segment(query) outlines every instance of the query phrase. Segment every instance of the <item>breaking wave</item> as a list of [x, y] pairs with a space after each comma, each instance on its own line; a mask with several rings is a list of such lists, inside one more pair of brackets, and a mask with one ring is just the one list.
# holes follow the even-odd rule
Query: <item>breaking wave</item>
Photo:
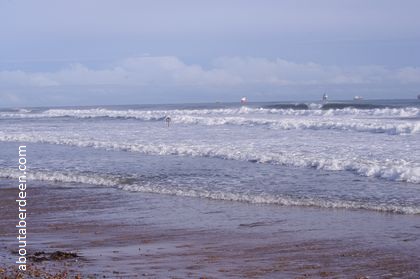
[[171, 118], [175, 123], [190, 124], [198, 124], [211, 126], [214, 125], [230, 125], [253, 126], [265, 126], [272, 129], [288, 130], [295, 129], [299, 129], [303, 130], [307, 129], [316, 130], [329, 130], [327, 129], [338, 130], [377, 133], [386, 133], [391, 135], [408, 134], [416, 133], [420, 131], [420, 122], [415, 121], [409, 122], [391, 122], [389, 123], [371, 120], [367, 121], [363, 120], [345, 119], [341, 120], [329, 119], [322, 119], [318, 120], [289, 118], [277, 119], [250, 118], [240, 117], [211, 117], [183, 116], [175, 116]]
[[351, 171], [361, 176], [374, 177], [395, 181], [401, 181], [413, 183], [420, 183], [420, 167], [416, 165], [403, 160], [395, 161], [388, 161], [370, 160], [353, 157], [343, 156], [335, 158], [325, 154], [287, 153], [279, 151], [273, 152], [265, 152], [252, 149], [243, 151], [239, 148], [234, 148], [230, 146], [226, 146], [202, 144], [149, 144], [130, 142], [132, 143], [122, 143], [107, 141], [75, 139], [59, 137], [50, 135], [45, 137], [41, 135], [8, 135], [0, 132], [0, 141], [11, 142], [22, 142], [43, 143], [74, 146], [81, 147], [87, 147], [110, 150], [120, 151], [137, 152], [152, 155], [173, 155], [195, 157], [208, 157], [233, 160], [299, 167], [317, 168], [318, 169], [338, 171]]
[[[420, 214], [420, 207], [388, 204], [377, 204], [370, 202], [364, 202], [345, 200], [330, 200], [323, 198], [295, 198], [284, 195], [280, 195], [264, 193], [258, 194], [239, 193], [219, 191], [211, 191], [203, 189], [182, 189], [178, 187], [166, 187], [157, 185], [150, 182], [144, 182], [131, 178], [128, 179], [120, 176], [103, 175], [91, 173], [87, 174], [69, 172], [47, 171], [35, 170], [27, 173], [27, 179], [33, 180], [55, 182], [85, 184], [118, 188], [126, 191], [148, 193], [171, 195], [196, 198], [204, 198], [216, 200], [240, 202], [259, 204], [271, 204], [283, 206], [300, 206], [326, 208], [347, 209], [360, 209], [384, 212], [404, 214]], [[20, 174], [18, 171], [11, 169], [0, 169], [0, 177], [8, 179], [18, 179]]]
[[[378, 133], [386, 133], [391, 135], [408, 134], [416, 133], [420, 131], [420, 121], [403, 121], [392, 119], [377, 119], [377, 117], [391, 116], [396, 117], [419, 117], [419, 108], [380, 109], [368, 110], [360, 110], [347, 108], [342, 110], [310, 110], [302, 111], [290, 109], [280, 110], [274, 109], [259, 109], [242, 107], [237, 109], [227, 109], [183, 110], [162, 111], [116, 110], [97, 109], [75, 110], [62, 110], [54, 109], [45, 111], [41, 113], [0, 113], [0, 118], [16, 117], [25, 118], [66, 117], [79, 118], [83, 119], [88, 118], [98, 118], [102, 117], [124, 119], [136, 119], [144, 121], [163, 121], [166, 116], [170, 116], [174, 123], [178, 124], [211, 126], [218, 125], [263, 126], [272, 129], [286, 130], [297, 129], [325, 130], [327, 129], [347, 131]], [[338, 117], [347, 115], [363, 117], [361, 118], [349, 117]], [[318, 117], [294, 117], [296, 116], [320, 116]], [[376, 118], [363, 118], [371, 115]], [[276, 117], [275, 113], [281, 115], [281, 117]]]
[[420, 117], [420, 108], [416, 107], [392, 108], [376, 108], [362, 109], [349, 106], [339, 107], [333, 106], [329, 107], [316, 107], [313, 109], [297, 109], [300, 105], [284, 105], [280, 108], [276, 107], [255, 108], [249, 107], [214, 109], [184, 109], [162, 110], [138, 110], [134, 109], [122, 110], [115, 110], [101, 108], [83, 109], [49, 109], [49, 110], [33, 112], [29, 110], [12, 112], [0, 112], [0, 118], [38, 118], [61, 117], [84, 118], [95, 118], [100, 117], [136, 119], [143, 120], [158, 120], [162, 119], [166, 116], [207, 116], [216, 115], [214, 116], [227, 115], [231, 116], [240, 115], [247, 115], [251, 114], [262, 115], [266, 114], [271, 115], [300, 116], [344, 116], [348, 115], [355, 116], [392, 117]]

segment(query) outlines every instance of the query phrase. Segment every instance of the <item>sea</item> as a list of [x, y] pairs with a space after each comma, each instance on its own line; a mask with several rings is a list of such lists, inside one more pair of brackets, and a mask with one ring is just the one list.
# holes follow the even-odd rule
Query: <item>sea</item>
[[231, 203], [266, 204], [276, 207], [315, 207], [330, 210], [356, 210], [413, 215], [420, 214], [420, 100], [358, 100], [352, 101], [305, 102], [223, 103], [191, 104], [14, 108], [0, 108], [0, 179], [12, 181], [18, 177], [17, 162], [19, 145], [27, 145], [28, 180], [68, 187], [88, 185], [118, 189], [122, 191], [213, 200]]

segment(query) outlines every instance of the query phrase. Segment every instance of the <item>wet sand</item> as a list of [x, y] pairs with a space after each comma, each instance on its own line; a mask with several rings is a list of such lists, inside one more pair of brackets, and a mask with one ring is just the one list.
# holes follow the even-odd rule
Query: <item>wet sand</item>
[[[117, 278], [137, 277], [146, 278], [401, 278], [420, 278], [420, 251], [420, 217], [413, 215], [386, 214], [361, 210], [337, 210], [248, 204], [244, 203], [127, 192], [118, 189], [72, 184], [50, 184], [33, 182], [28, 191], [28, 253], [33, 257], [29, 261], [31, 271], [26, 273], [27, 278], [39, 276], [46, 278], [55, 274], [59, 278]], [[17, 239], [16, 222], [17, 218], [16, 189], [12, 181], [1, 180], [0, 185], [0, 210], [1, 214], [0, 239], [0, 278], [15, 278]], [[35, 261], [34, 254], [50, 255], [56, 251], [76, 253], [78, 257], [59, 260], [50, 259]]]

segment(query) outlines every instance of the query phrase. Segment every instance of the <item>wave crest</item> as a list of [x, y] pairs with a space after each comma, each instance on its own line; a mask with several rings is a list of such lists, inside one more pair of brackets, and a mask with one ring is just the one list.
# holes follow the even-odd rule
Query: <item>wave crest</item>
[[232, 147], [226, 146], [195, 144], [169, 144], [119, 143], [107, 141], [84, 140], [50, 136], [46, 137], [34, 134], [30, 135], [8, 135], [0, 133], [0, 141], [15, 142], [24, 142], [43, 143], [74, 146], [81, 147], [87, 147], [110, 150], [120, 151], [137, 152], [152, 155], [173, 155], [195, 157], [208, 157], [232, 160], [245, 161], [270, 164], [298, 167], [305, 167], [337, 171], [349, 171], [354, 172], [361, 176], [374, 177], [395, 181], [401, 181], [420, 184], [420, 168], [414, 164], [402, 160], [398, 161], [383, 161], [360, 159], [362, 158], [343, 157], [335, 158], [325, 157], [321, 154], [291, 153], [285, 153], [280, 151], [274, 152], [263, 152], [252, 149], [246, 150], [236, 149]]
[[416, 107], [394, 108], [378, 108], [362, 109], [345, 106], [341, 108], [337, 108], [333, 107], [329, 108], [316, 107], [313, 109], [294, 109], [295, 105], [287, 105], [289, 106], [279, 108], [275, 107], [257, 108], [247, 107], [216, 109], [184, 109], [162, 110], [140, 110], [134, 109], [120, 110], [100, 108], [84, 109], [51, 109], [34, 113], [30, 111], [4, 112], [0, 112], [0, 118], [38, 118], [61, 117], [84, 118], [95, 118], [99, 117], [120, 118], [129, 118], [143, 120], [151, 120], [162, 119], [165, 115], [176, 116], [210, 116], [231, 115], [229, 116], [254, 114], [257, 115], [273, 115], [296, 116], [363, 116], [386, 117], [409, 117], [413, 118], [420, 117], [420, 108]]
[[[27, 178], [32, 180], [56, 182], [73, 183], [104, 186], [109, 187], [116, 187], [126, 191], [158, 194], [171, 195], [196, 198], [204, 198], [216, 200], [240, 202], [259, 204], [271, 204], [283, 206], [300, 206], [326, 208], [349, 209], [361, 209], [385, 212], [405, 214], [420, 214], [420, 208], [418, 207], [387, 204], [382, 204], [366, 203], [354, 201], [338, 200], [331, 200], [316, 198], [294, 198], [282, 195], [264, 194], [251, 194], [204, 190], [190, 189], [183, 189], [175, 187], [167, 187], [157, 186], [149, 182], [141, 182], [129, 177], [129, 179], [117, 176], [94, 174], [85, 174], [69, 172], [47, 171], [32, 171], [27, 173]], [[18, 179], [20, 174], [18, 171], [11, 169], [0, 169], [0, 178], [13, 179]]]

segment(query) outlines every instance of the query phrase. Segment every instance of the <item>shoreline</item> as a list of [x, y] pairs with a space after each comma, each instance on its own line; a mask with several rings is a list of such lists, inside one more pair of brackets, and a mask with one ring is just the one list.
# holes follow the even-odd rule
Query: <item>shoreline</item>
[[[352, 210], [337, 210], [245, 204], [203, 199], [128, 192], [113, 188], [96, 187], [91, 185], [42, 183], [33, 181], [33, 187], [27, 190], [30, 198], [28, 209], [28, 255], [33, 257], [36, 252], [50, 255], [55, 252], [76, 253], [78, 257], [69, 259], [29, 262], [29, 268], [51, 274], [70, 274], [74, 276], [116, 278], [134, 277], [151, 278], [275, 278], [279, 276], [294, 278], [332, 278], [343, 275], [350, 278], [385, 277], [414, 278], [420, 274], [420, 253], [414, 249], [419, 245], [420, 226], [416, 226], [419, 216], [407, 216]], [[14, 258], [13, 250], [16, 245], [13, 237], [16, 208], [13, 203], [16, 190], [8, 187], [7, 181], [0, 180], [1, 209], [5, 225], [0, 230], [0, 245], [5, 248], [0, 254], [2, 265], [0, 275], [13, 273], [14, 264], [5, 264]]]

